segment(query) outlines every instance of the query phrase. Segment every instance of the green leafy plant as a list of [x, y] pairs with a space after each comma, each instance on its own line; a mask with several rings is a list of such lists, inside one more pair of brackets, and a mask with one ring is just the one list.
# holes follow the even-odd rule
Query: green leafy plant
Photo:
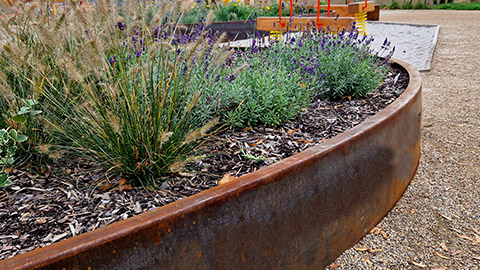
[[456, 10], [480, 10], [480, 4], [479, 2], [465, 3], [450, 3], [440, 2], [440, 5], [438, 5], [435, 7], [439, 9]]
[[313, 88], [316, 95], [320, 95], [332, 99], [337, 99], [347, 96], [356, 98], [365, 96], [379, 85], [387, 71], [385, 59], [380, 59], [379, 56], [384, 54], [388, 60], [394, 52], [387, 52], [390, 46], [386, 40], [377, 56], [370, 53], [370, 46], [372, 39], [359, 34], [354, 27], [348, 31], [343, 31], [337, 34], [326, 31], [314, 31], [310, 33], [306, 33], [302, 36], [295, 36], [287, 37], [284, 42], [275, 43], [271, 51], [271, 58], [277, 57], [282, 64], [301, 74], [303, 79], [299, 82], [309, 88]]
[[237, 20], [244, 21], [250, 19], [248, 17], [253, 18], [258, 10], [255, 8], [248, 6], [244, 4], [235, 3], [231, 3], [228, 5], [224, 5], [220, 4], [217, 11], [216, 9], [213, 16], [215, 17], [214, 21], [239, 21]]
[[424, 5], [424, 3], [420, 1], [416, 1], [418, 2], [413, 6], [413, 9], [424, 9], [428, 8]]
[[25, 106], [22, 106], [15, 116], [12, 119], [16, 122], [21, 124], [25, 123], [26, 119], [26, 115], [34, 116], [39, 114], [43, 112], [41, 110], [37, 110], [33, 107], [39, 104], [38, 103], [38, 102], [32, 99], [28, 99], [23, 101]]
[[402, 8], [400, 9], [413, 9], [414, 7], [412, 3], [412, 0], [408, 0], [410, 1], [406, 1], [402, 3], [400, 7]]
[[393, 10], [398, 9], [400, 9], [401, 8], [399, 2], [395, 0], [392, 0], [391, 5], [390, 3], [389, 9]]
[[[268, 6], [251, 6], [233, 1], [228, 4], [218, 3], [218, 7], [214, 7], [213, 5], [205, 6], [207, 5], [197, 4], [182, 16], [182, 23], [197, 23], [207, 18], [209, 12], [213, 11], [213, 22], [222, 21], [243, 21], [252, 20], [259, 16], [270, 17], [275, 17], [279, 15], [280, 6], [276, 2]], [[296, 6], [294, 10], [295, 14], [301, 14], [307, 12], [302, 6]], [[290, 9], [286, 6], [282, 6], [282, 16], [290, 16]]]
[[224, 96], [222, 100], [233, 105], [228, 110], [224, 110], [224, 119], [228, 122], [231, 127], [239, 127], [252, 126], [260, 124], [268, 126], [276, 126], [295, 117], [300, 110], [308, 104], [310, 91], [308, 89], [300, 87], [299, 83], [301, 79], [301, 75], [295, 72], [291, 73], [286, 67], [282, 66], [275, 68], [261, 68], [261, 61], [266, 59], [261, 57], [252, 60], [252, 67], [248, 68], [248, 72], [243, 72], [239, 74], [235, 81], [225, 87], [222, 92]]
[[5, 187], [11, 185], [12, 183], [8, 178], [8, 172], [5, 172], [7, 168], [13, 165], [14, 161], [14, 156], [16, 152], [17, 148], [17, 144], [26, 141], [27, 137], [18, 133], [15, 129], [8, 128], [4, 129], [0, 129], [0, 187]]

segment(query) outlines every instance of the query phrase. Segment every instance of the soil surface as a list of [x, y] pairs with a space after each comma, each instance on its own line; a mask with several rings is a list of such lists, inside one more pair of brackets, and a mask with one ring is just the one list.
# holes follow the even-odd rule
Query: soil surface
[[31, 175], [19, 168], [12, 172], [13, 187], [0, 190], [0, 260], [60, 241], [73, 236], [78, 235], [181, 199], [217, 185], [222, 178], [238, 177], [293, 155], [355, 126], [393, 102], [405, 89], [408, 84], [408, 75], [404, 70], [394, 65], [382, 85], [365, 99], [329, 101], [313, 98], [310, 106], [304, 109], [296, 119], [276, 128], [255, 127], [242, 129], [235, 132], [228, 130], [211, 137], [207, 143], [195, 154], [202, 155], [208, 150], [208, 156], [187, 165], [188, 171], [166, 176], [158, 187], [154, 191], [127, 185], [118, 186], [118, 182], [109, 181], [105, 177], [105, 171], [82, 159], [59, 160], [44, 170], [43, 174]]
[[381, 21], [390, 21], [420, 24], [435, 24], [441, 26], [430, 72], [422, 73], [423, 85], [423, 103], [421, 159], [416, 176], [397, 206], [365, 237], [356, 245], [342, 254], [328, 269], [480, 269], [480, 23], [480, 11], [411, 10], [397, 11], [382, 11], [380, 17]]

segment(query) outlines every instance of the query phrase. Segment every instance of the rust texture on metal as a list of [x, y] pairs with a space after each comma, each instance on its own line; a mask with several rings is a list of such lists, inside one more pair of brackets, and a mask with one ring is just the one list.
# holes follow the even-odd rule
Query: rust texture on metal
[[315, 147], [231, 182], [135, 217], [0, 262], [0, 269], [321, 269], [358, 241], [388, 213], [400, 198], [415, 174], [420, 154], [421, 76], [411, 65], [398, 61], [409, 72], [410, 78], [409, 86], [402, 96], [382, 111], [355, 127]]

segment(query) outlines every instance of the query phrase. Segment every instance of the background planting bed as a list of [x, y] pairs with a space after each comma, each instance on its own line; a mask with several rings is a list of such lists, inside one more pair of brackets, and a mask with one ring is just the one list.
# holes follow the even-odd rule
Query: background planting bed
[[0, 262], [0, 269], [88, 269], [144, 269], [149, 268], [178, 269], [320, 269], [326, 266], [344, 251], [358, 241], [386, 215], [400, 198], [415, 174], [420, 154], [421, 78], [417, 70], [404, 62], [396, 61], [408, 71], [410, 78], [409, 87], [394, 103], [359, 125], [315, 147], [231, 182], [135, 217]]

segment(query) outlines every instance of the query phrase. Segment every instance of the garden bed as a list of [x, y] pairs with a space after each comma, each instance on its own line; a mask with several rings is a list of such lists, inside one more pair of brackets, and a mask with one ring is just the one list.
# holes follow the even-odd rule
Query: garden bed
[[[410, 78], [407, 90], [395, 103], [358, 126], [321, 144], [274, 165], [244, 176], [237, 180], [178, 202], [44, 248], [0, 262], [0, 267], [7, 269], [36, 267], [41, 269], [88, 266], [103, 269], [130, 269], [147, 267], [160, 264], [166, 268], [189, 268], [194, 266], [200, 269], [256, 266], [285, 266], [297, 268], [303, 265], [320, 269], [357, 241], [385, 215], [398, 200], [413, 177], [419, 158], [419, 134], [421, 109], [420, 76], [411, 66], [402, 63], [408, 70]], [[109, 192], [113, 199], [130, 201], [134, 191], [121, 193]], [[185, 187], [182, 196], [193, 191], [193, 186], [209, 184], [204, 182], [193, 184], [181, 179]], [[406, 82], [402, 76], [390, 77], [389, 85]], [[180, 190], [176, 185], [165, 189]], [[384, 98], [390, 100], [394, 93], [390, 93]], [[65, 193], [59, 189], [58, 194]]]
[[[6, 36], [7, 45], [0, 55], [4, 97], [1, 101], [1, 208], [2, 258], [16, 255], [0, 262], [0, 268], [64, 267], [147, 268], [156, 265], [174, 268], [244, 268], [250, 266], [277, 268], [307, 265], [318, 268], [333, 260], [340, 252], [359, 239], [391, 209], [413, 177], [419, 157], [420, 82], [419, 73], [403, 62], [388, 69], [387, 63], [395, 49], [385, 40], [380, 51], [373, 54], [369, 47], [373, 39], [359, 34], [355, 27], [335, 33], [318, 29], [301, 34], [288, 35], [267, 47], [258, 39], [252, 40], [251, 47], [233, 51], [221, 44], [223, 39], [199, 25], [189, 33], [178, 33], [181, 1], [176, 5], [147, 3], [143, 13], [137, 6], [115, 8], [99, 1], [97, 9], [65, 9], [62, 15], [35, 11], [36, 6], [48, 11], [48, 6], [38, 4], [19, 16], [4, 22], [7, 31], [19, 34]], [[22, 57], [34, 57], [31, 62]]]
[[46, 168], [43, 174], [31, 175], [25, 170], [16, 170], [11, 174], [15, 186], [0, 192], [0, 217], [2, 221], [0, 232], [2, 245], [0, 259], [4, 259], [78, 235], [184, 198], [215, 186], [226, 174], [238, 177], [284, 159], [335, 136], [359, 124], [393, 102], [405, 89], [408, 84], [408, 75], [402, 68], [395, 64], [382, 85], [365, 99], [332, 101], [313, 99], [311, 105], [302, 112], [295, 120], [275, 128], [266, 128], [262, 127], [248, 128], [234, 132], [229, 130], [211, 137], [205, 146], [198, 151], [201, 155], [206, 148], [209, 156], [199, 161], [191, 163], [187, 172], [166, 176], [160, 188], [155, 191], [148, 191], [141, 187], [126, 188], [121, 192], [116, 184], [105, 179], [105, 171], [86, 161], [78, 158], [66, 159], [56, 161], [53, 167]]

